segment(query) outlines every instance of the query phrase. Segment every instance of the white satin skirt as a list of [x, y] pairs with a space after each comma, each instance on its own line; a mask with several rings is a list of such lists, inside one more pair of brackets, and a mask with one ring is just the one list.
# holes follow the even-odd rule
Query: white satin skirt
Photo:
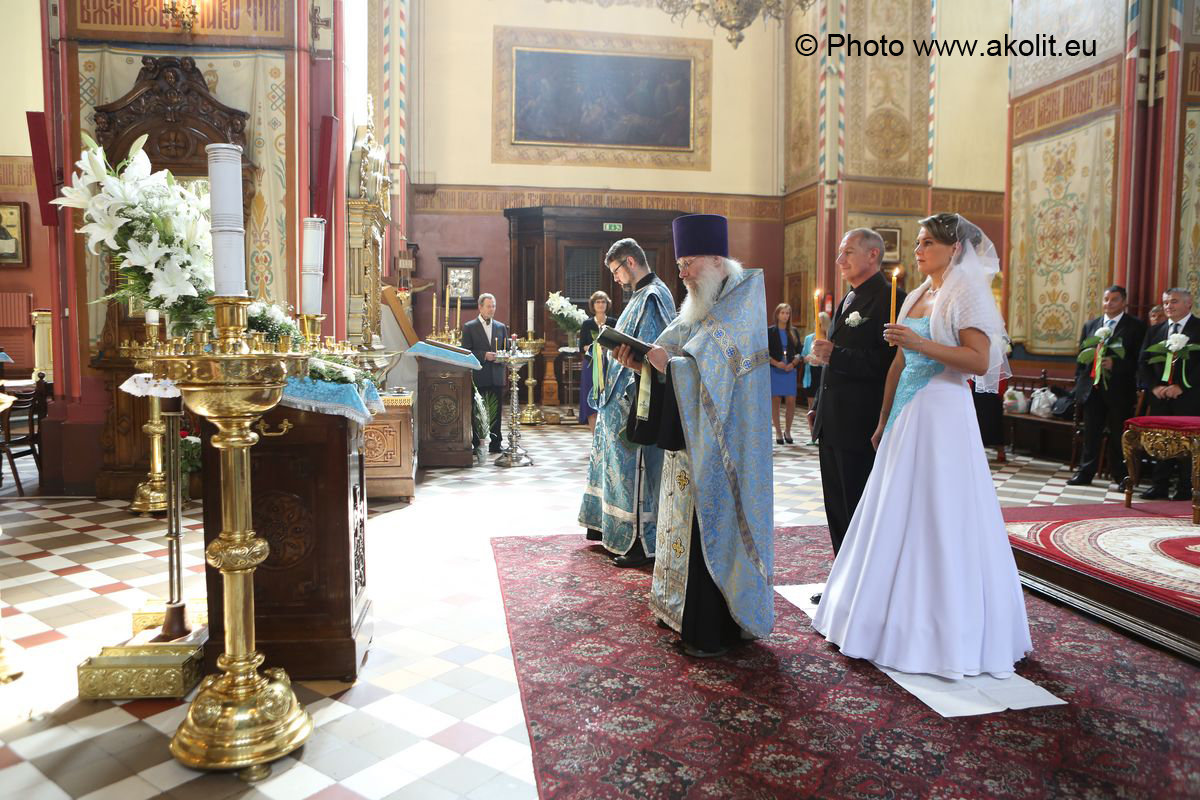
[[926, 673], [953, 679], [986, 673], [1001, 678], [1011, 676], [1015, 665], [1032, 647], [1021, 586], [982, 443], [970, 391], [962, 375], [948, 370], [935, 376], [908, 401], [884, 435], [869, 479], [829, 578], [812, 626], [847, 655], [907, 673]]

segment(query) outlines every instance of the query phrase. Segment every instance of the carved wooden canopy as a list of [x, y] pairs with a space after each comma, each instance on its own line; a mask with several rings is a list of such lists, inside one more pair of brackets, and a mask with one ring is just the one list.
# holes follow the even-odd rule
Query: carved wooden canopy
[[[142, 67], [132, 88], [121, 99], [95, 108], [96, 139], [104, 147], [111, 164], [125, 158], [133, 142], [143, 134], [149, 134], [144, 149], [155, 169], [168, 169], [177, 176], [202, 176], [207, 174], [206, 144], [215, 143], [232, 143], [245, 147], [248, 113], [224, 105], [215, 99], [192, 57], [163, 56], [159, 57], [144, 56]], [[244, 169], [247, 178], [251, 169]]]

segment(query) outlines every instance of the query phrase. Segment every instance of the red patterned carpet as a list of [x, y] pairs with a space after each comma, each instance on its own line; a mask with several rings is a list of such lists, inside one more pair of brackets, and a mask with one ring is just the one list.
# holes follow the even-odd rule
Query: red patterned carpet
[[[819, 798], [1200, 798], [1200, 670], [1178, 658], [1131, 640], [1106, 626], [1026, 593], [1035, 653], [1017, 667], [1020, 674], [1068, 701], [1068, 705], [976, 717], [941, 718], [868, 663], [846, 659], [811, 630], [806, 616], [778, 597], [776, 633], [720, 659], [696, 662], [676, 652], [673, 633], [654, 626], [646, 602], [649, 573], [615, 568], [580, 536], [496, 538], [493, 542], [541, 799], [588, 800], [702, 798], [706, 800]], [[824, 527], [777, 529], [776, 583], [801, 584], [822, 581], [832, 558]]]

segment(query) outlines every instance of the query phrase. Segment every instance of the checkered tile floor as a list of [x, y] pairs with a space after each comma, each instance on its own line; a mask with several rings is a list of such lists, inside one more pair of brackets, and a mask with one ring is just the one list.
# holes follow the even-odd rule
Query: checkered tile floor
[[[369, 588], [374, 602], [375, 638], [359, 683], [298, 682], [295, 690], [317, 720], [317, 730], [305, 748], [275, 764], [270, 778], [251, 787], [229, 774], [202, 774], [180, 767], [168, 754], [167, 743], [186, 710], [178, 701], [86, 702], [76, 700], [75, 665], [102, 647], [128, 639], [131, 611], [166, 595], [166, 553], [161, 523], [128, 515], [122, 502], [75, 498], [17, 498], [7, 471], [0, 492], [0, 623], [10, 658], [24, 667], [25, 676], [0, 688], [0, 783], [5, 797], [38, 798], [88, 797], [127, 800], [153, 796], [190, 797], [468, 798], [475, 800], [536, 797], [529, 747], [489, 539], [496, 536], [557, 534], [576, 529], [575, 518], [586, 469], [589, 438], [581, 425], [528, 429], [524, 441], [536, 466], [516, 469], [429, 470], [422, 478], [414, 504], [372, 503], [368, 528]], [[775, 446], [775, 521], [777, 525], [825, 524], [817, 458], [801, 417], [791, 446]], [[1012, 455], [1007, 465], [992, 465], [998, 493], [1004, 505], [1068, 504], [1120, 499], [1102, 487], [1066, 488], [1069, 472], [1061, 466]], [[193, 503], [185, 513], [185, 596], [195, 608], [205, 597], [199, 507]], [[37, 491], [31, 461], [27, 492]]]

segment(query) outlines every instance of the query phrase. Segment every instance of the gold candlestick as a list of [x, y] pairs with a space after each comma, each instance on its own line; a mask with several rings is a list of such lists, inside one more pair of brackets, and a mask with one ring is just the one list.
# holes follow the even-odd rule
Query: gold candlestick
[[270, 774], [269, 763], [299, 748], [313, 731], [313, 718], [299, 705], [285, 670], [274, 668], [258, 673], [264, 657], [255, 650], [253, 578], [255, 568], [268, 557], [269, 545], [252, 530], [251, 483], [249, 449], [260, 437], [250, 429], [253, 423], [279, 402], [287, 375], [304, 373], [308, 356], [252, 349], [246, 332], [249, 298], [213, 297], [217, 335], [212, 352], [159, 356], [153, 361], [155, 376], [174, 380], [190, 410], [209, 419], [218, 429], [211, 442], [220, 454], [221, 532], [206, 548], [206, 562], [221, 571], [224, 584], [225, 652], [216, 659], [222, 674], [206, 676], [172, 740], [169, 750], [185, 766], [200, 769], [240, 770], [244, 780], [258, 780]]
[[[148, 399], [148, 420], [142, 427], [150, 442], [150, 466], [146, 480], [138, 485], [129, 507], [131, 511], [141, 514], [163, 513], [167, 511], [168, 503], [163, 454], [163, 442], [165, 427], [161, 413], [161, 399], [151, 394]], [[130, 344], [122, 354], [136, 358], [135, 369], [146, 373], [151, 367], [147, 357], [153, 354], [158, 345], [158, 324], [145, 324], [146, 341], [144, 345]]]
[[315, 351], [320, 349], [321, 337], [321, 323], [326, 316], [322, 314], [302, 314], [299, 316], [300, 322], [301, 332], [309, 351]]

